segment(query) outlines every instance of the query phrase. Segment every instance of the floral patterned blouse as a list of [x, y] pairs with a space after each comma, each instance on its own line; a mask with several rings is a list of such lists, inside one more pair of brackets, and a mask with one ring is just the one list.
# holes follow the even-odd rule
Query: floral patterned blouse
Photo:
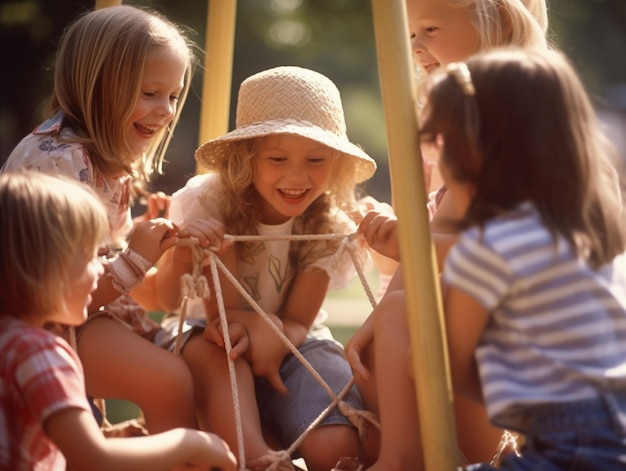
[[123, 245], [126, 237], [132, 228], [132, 222], [130, 210], [130, 194], [132, 179], [130, 175], [126, 173], [111, 177], [102, 175], [93, 165], [83, 144], [72, 142], [72, 129], [61, 127], [64, 114], [60, 113], [41, 124], [30, 134], [23, 138], [10, 155], [1, 171], [16, 171], [22, 168], [33, 169], [49, 174], [57, 173], [73, 178], [91, 186], [96, 192], [106, 209], [110, 227], [110, 236], [109, 245], [117, 247]]
[[[95, 168], [84, 145], [72, 141], [73, 132], [70, 128], [62, 127], [63, 114], [60, 113], [40, 125], [17, 145], [0, 171], [4, 172], [17, 171], [24, 168], [36, 170], [49, 174], [59, 174], [75, 179], [88, 185], [96, 192], [106, 210], [110, 228], [109, 238], [107, 243], [110, 253], [125, 248], [127, 237], [133, 227], [130, 205], [132, 178], [127, 172], [116, 176], [105, 176]], [[128, 295], [122, 295], [106, 306], [106, 310], [97, 312], [114, 318], [127, 326], [136, 333], [151, 341], [159, 326], [148, 317], [144, 308]], [[67, 339], [67, 329], [59, 325], [52, 329]]]

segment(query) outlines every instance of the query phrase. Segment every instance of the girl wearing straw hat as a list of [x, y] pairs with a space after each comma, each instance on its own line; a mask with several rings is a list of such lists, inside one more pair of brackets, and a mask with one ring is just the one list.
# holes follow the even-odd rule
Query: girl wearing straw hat
[[[197, 161], [211, 172], [191, 178], [185, 187], [173, 195], [171, 217], [182, 229], [182, 233], [198, 239], [202, 247], [214, 246], [224, 264], [337, 395], [353, 377], [340, 345], [326, 329], [317, 329], [322, 306], [328, 287], [343, 287], [354, 277], [354, 265], [347, 252], [338, 258], [334, 256], [342, 242], [338, 239], [292, 240], [276, 238], [293, 235], [346, 234], [354, 232], [361, 217], [355, 196], [356, 185], [370, 178], [377, 167], [373, 159], [348, 139], [339, 91], [329, 78], [308, 69], [290, 66], [268, 69], [244, 80], [239, 90], [235, 130], [202, 145], [195, 153]], [[261, 431], [267, 429], [283, 449], [298, 440], [306, 429], [333, 400], [262, 318], [256, 314], [226, 278], [220, 285], [231, 332], [237, 336], [231, 355], [235, 366], [244, 432], [245, 457], [248, 469], [267, 469], [273, 454]], [[214, 320], [218, 313], [214, 292], [207, 302], [187, 305], [183, 338], [182, 356], [190, 367], [196, 383], [200, 425], [223, 436], [233, 448], [237, 447], [227, 363], [222, 334]], [[358, 432], [336, 408], [296, 447], [310, 470], [330, 470], [341, 456], [357, 456], [364, 453]], [[156, 281], [162, 306], [174, 310], [181, 306], [180, 277], [193, 269], [189, 247], [178, 246], [162, 259]], [[174, 315], [164, 321], [165, 333], [159, 340], [172, 344], [179, 324]], [[358, 392], [353, 386], [343, 400], [360, 410], [363, 406]], [[223, 234], [258, 235], [260, 239], [233, 244]], [[361, 261], [367, 260], [367, 251], [361, 246], [353, 247]], [[202, 271], [211, 279], [209, 266]]]

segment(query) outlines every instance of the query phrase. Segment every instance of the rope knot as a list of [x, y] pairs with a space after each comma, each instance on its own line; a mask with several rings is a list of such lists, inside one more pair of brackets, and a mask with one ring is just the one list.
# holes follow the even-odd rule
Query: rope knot
[[336, 267], [340, 262], [341, 258], [346, 250], [354, 260], [355, 251], [358, 249], [358, 242], [356, 238], [357, 233], [353, 233], [348, 236], [343, 238], [340, 245], [335, 253], [332, 257], [331, 262], [331, 266]]
[[194, 280], [192, 275], [188, 273], [185, 274], [180, 277], [181, 291], [181, 296], [184, 298], [193, 296], [191, 295], [195, 292], [194, 287]]

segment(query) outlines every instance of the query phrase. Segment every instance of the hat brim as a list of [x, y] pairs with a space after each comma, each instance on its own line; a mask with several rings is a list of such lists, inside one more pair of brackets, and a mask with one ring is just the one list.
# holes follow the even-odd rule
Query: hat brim
[[358, 146], [349, 141], [345, 136], [339, 136], [324, 130], [308, 122], [289, 120], [282, 120], [278, 121], [268, 121], [240, 127], [220, 137], [210, 140], [199, 147], [195, 153], [196, 162], [211, 170], [215, 170], [220, 167], [224, 159], [228, 158], [230, 145], [237, 141], [279, 134], [298, 135], [313, 140], [338, 151], [353, 160], [354, 166], [355, 181], [359, 183], [367, 180], [372, 177], [376, 169], [376, 162]]

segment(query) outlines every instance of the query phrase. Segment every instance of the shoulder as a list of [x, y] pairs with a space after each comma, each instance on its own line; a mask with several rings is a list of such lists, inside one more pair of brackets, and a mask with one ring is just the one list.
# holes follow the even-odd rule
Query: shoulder
[[186, 225], [194, 219], [205, 217], [218, 217], [220, 214], [217, 204], [217, 200], [216, 196], [222, 191], [222, 184], [220, 176], [215, 173], [207, 173], [191, 177], [182, 188], [173, 193], [170, 211], [170, 219], [175, 223], [184, 227]]
[[34, 368], [46, 368], [50, 364], [61, 366], [68, 364], [73, 368], [79, 364], [78, 356], [64, 339], [42, 328], [31, 327], [16, 319], [1, 319], [2, 333], [0, 337], [0, 344], [6, 359], [10, 358], [17, 363], [24, 363], [36, 358]]
[[68, 129], [59, 130], [52, 128], [45, 122], [20, 142], [11, 153], [2, 171], [16, 171], [23, 168], [35, 170], [51, 174], [59, 173], [86, 183], [91, 183], [93, 168], [84, 146], [71, 140], [72, 132]]
[[551, 245], [552, 239], [549, 231], [542, 222], [541, 217], [533, 204], [528, 202], [521, 204], [508, 213], [486, 222], [483, 227], [473, 227], [461, 233], [459, 239], [460, 246], [480, 246], [487, 250], [497, 253], [506, 258], [516, 255], [535, 246]]
[[505, 215], [490, 220], [482, 227], [473, 227], [461, 233], [457, 242], [450, 250], [444, 264], [443, 278], [446, 283], [482, 297], [484, 305], [490, 308], [511, 289], [520, 277], [527, 275], [529, 271], [537, 271], [537, 260], [549, 260], [553, 245], [550, 234], [541, 222], [540, 216], [532, 204], [524, 203]]
[[53, 413], [68, 407], [76, 407], [91, 411], [86, 395], [84, 373], [78, 356], [68, 343], [60, 337], [44, 329], [27, 326], [19, 321], [13, 320], [7, 323], [3, 318], [0, 339], [0, 347], [3, 353], [0, 362], [6, 387], [14, 391], [19, 391], [20, 403], [27, 404], [31, 413], [43, 421]]

